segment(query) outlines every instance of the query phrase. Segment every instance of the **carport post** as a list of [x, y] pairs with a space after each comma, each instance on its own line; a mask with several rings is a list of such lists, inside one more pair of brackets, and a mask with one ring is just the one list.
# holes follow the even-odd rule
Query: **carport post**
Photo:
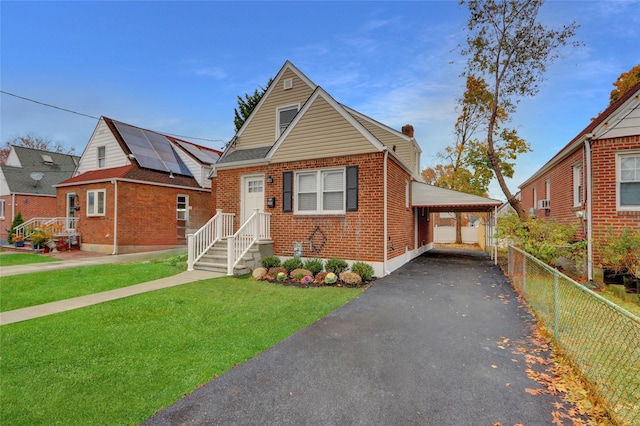
[[494, 211], [492, 223], [493, 224], [491, 238], [493, 243], [494, 249], [494, 260], [496, 266], [498, 263], [498, 251], [497, 240], [494, 234], [495, 234], [497, 227], [497, 207], [498, 206], [494, 207]]

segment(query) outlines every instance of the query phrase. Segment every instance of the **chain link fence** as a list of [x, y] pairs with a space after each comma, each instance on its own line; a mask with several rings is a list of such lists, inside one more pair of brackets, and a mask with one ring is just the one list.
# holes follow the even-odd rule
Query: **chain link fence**
[[621, 425], [640, 425], [640, 318], [615, 305], [589, 289], [517, 248], [509, 245], [508, 258], [508, 273], [514, 286], [523, 296], [538, 318], [553, 336], [558, 346], [572, 361], [607, 407], [614, 421]]

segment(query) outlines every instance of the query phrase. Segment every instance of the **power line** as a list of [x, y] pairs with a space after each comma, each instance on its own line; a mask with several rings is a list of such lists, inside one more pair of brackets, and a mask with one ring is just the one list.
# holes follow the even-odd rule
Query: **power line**
[[82, 113], [67, 109], [35, 100], [4, 91], [0, 90], [0, 93], [6, 94], [17, 98], [31, 102], [48, 107], [60, 110], [78, 115], [88, 117], [96, 120], [100, 119], [97, 117]]
[[[32, 99], [14, 94], [0, 89], [0, 93], [15, 97], [26, 101], [35, 103], [44, 106], [52, 108], [66, 112], [90, 118], [95, 120], [99, 120], [101, 118], [87, 114], [64, 108]], [[225, 139], [214, 139], [202, 138], [180, 135], [168, 133], [164, 133], [166, 135], [194, 140], [208, 141], [215, 142], [225, 142]]]

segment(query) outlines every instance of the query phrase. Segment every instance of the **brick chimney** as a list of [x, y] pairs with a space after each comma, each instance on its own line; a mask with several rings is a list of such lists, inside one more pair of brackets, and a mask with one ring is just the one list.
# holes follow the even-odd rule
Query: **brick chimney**
[[412, 138], [414, 137], [414, 129], [412, 125], [408, 124], [402, 127], [402, 133]]

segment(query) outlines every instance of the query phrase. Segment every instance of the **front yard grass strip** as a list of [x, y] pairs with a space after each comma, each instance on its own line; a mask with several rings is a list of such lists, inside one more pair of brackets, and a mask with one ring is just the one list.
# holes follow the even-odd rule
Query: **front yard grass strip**
[[0, 312], [22, 308], [125, 287], [174, 275], [186, 270], [186, 264], [157, 261], [140, 263], [100, 265], [57, 270], [35, 273], [2, 277], [0, 284]]
[[11, 425], [64, 424], [100, 425], [107, 424], [132, 425], [141, 423], [157, 411], [170, 405], [196, 388], [312, 323], [361, 294], [364, 290], [332, 287], [302, 289], [231, 277], [222, 277], [143, 294], [85, 308], [0, 327], [0, 405], [2, 409], [2, 423]]
[[0, 266], [4, 267], [30, 264], [52, 262], [59, 261], [59, 259], [52, 258], [47, 256], [39, 255], [41, 254], [11, 253], [7, 253], [0, 256]]

